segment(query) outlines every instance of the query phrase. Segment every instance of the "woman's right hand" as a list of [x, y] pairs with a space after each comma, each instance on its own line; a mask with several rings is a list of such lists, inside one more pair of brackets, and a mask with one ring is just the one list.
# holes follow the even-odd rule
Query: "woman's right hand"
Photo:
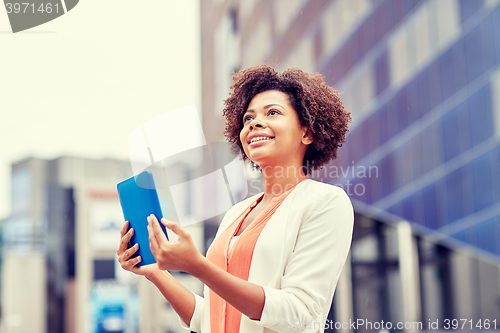
[[129, 247], [130, 240], [134, 233], [134, 229], [132, 228], [129, 229], [129, 223], [130, 222], [126, 221], [120, 233], [121, 235], [121, 239], [119, 247], [117, 251], [118, 259], [123, 269], [130, 271], [138, 275], [143, 275], [148, 279], [160, 271], [157, 264], [144, 265], [140, 267], [136, 266], [137, 264], [141, 262], [142, 258], [139, 256], [132, 258], [139, 248], [139, 245], [137, 244], [130, 248]]

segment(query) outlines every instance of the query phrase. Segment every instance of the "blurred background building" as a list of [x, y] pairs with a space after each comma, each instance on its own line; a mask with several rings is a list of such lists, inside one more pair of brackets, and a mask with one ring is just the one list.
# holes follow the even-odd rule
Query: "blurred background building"
[[[375, 323], [403, 323], [407, 327], [392, 327], [388, 331], [407, 331], [446, 328], [447, 320], [457, 319], [463, 329], [500, 328], [500, 317], [500, 152], [500, 0], [200, 0], [203, 131], [208, 142], [223, 141], [224, 121], [222, 117], [223, 100], [227, 99], [233, 71], [265, 62], [281, 71], [291, 67], [324, 74], [326, 82], [342, 93], [342, 99], [353, 118], [345, 145], [339, 149], [339, 158], [312, 177], [345, 188], [355, 207], [355, 229], [351, 253], [337, 289], [328, 319], [340, 323], [361, 319]], [[169, 305], [148, 281], [123, 271], [116, 261], [116, 249], [123, 220], [115, 185], [132, 174], [129, 161], [110, 159], [99, 160], [71, 157], [62, 157], [50, 160], [30, 158], [12, 164], [12, 214], [2, 222], [3, 239], [1, 300], [3, 332], [181, 332], [178, 320]], [[204, 252], [214, 237], [221, 215], [189, 227], [200, 251]], [[164, 215], [175, 214], [169, 193], [158, 190]], [[200, 282], [180, 273], [177, 277], [192, 290], [201, 292]], [[179, 165], [178, 178], [190, 179], [189, 167]], [[381, 331], [364, 325], [355, 331]], [[230, 161], [230, 156], [215, 156], [219, 160]], [[250, 186], [248, 196], [260, 190]], [[326, 332], [353, 330], [328, 328]], [[249, 173], [253, 185], [260, 181]], [[213, 192], [226, 192], [224, 185]]]
[[[12, 203], [11, 216], [3, 222], [2, 285], [2, 332], [45, 332], [49, 333], [118, 332], [170, 332], [179, 330], [179, 321], [163, 297], [149, 281], [123, 270], [118, 263], [116, 253], [124, 220], [117, 194], [116, 184], [132, 175], [130, 161], [109, 159], [98, 160], [70, 157], [62, 157], [52, 160], [31, 158], [12, 164]], [[175, 213], [171, 197], [167, 189], [157, 189], [164, 217], [175, 220]], [[186, 228], [191, 233], [198, 248], [203, 251], [203, 229], [201, 225], [194, 225]], [[177, 278], [186, 286], [197, 292], [201, 291], [201, 283], [187, 274], [178, 274]], [[178, 167], [179, 173], [175, 177], [183, 180], [185, 169]]]

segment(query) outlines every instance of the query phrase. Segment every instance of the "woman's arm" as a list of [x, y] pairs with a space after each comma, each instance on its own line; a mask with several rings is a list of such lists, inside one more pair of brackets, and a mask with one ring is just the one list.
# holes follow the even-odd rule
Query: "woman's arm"
[[160, 268], [166, 270], [184, 271], [198, 278], [212, 290], [249, 318], [255, 320], [260, 320], [261, 315], [264, 307], [265, 298], [263, 287], [234, 276], [213, 264], [209, 261], [200, 253], [196, 249], [189, 233], [176, 224], [163, 218], [162, 223], [169, 229], [176, 233], [178, 237], [177, 243], [169, 243], [161, 229], [158, 221], [153, 214], [148, 219], [148, 228], [150, 236], [150, 245], [152, 252], [156, 259]]
[[121, 241], [117, 251], [118, 259], [123, 269], [130, 271], [138, 275], [143, 275], [149, 280], [154, 283], [182, 320], [189, 326], [195, 309], [196, 302], [195, 297], [192, 292], [179, 283], [170, 273], [160, 270], [157, 264], [147, 265], [139, 267], [135, 266], [143, 260], [140, 256], [131, 258], [139, 248], [138, 243], [129, 249], [128, 246], [130, 240], [134, 233], [133, 227], [129, 229], [129, 222], [127, 221], [124, 225], [121, 231]]
[[189, 272], [201, 279], [206, 285], [245, 315], [260, 325], [278, 332], [298, 332], [302, 329], [293, 323], [306, 323], [319, 320], [328, 313], [326, 304], [333, 292], [348, 254], [352, 237], [354, 215], [352, 205], [348, 196], [341, 188], [331, 186], [330, 193], [308, 194], [307, 203], [303, 203], [304, 211], [294, 212], [302, 215], [299, 233], [289, 237], [294, 237], [294, 248], [283, 270], [279, 289], [266, 286], [261, 286], [239, 279], [213, 265], [196, 250], [188, 233], [174, 223], [161, 220], [164, 225], [179, 235], [179, 241], [175, 243], [168, 243], [160, 228], [158, 221], [154, 218], [149, 218], [150, 246], [160, 268]]
[[189, 326], [191, 325], [191, 321], [195, 308], [196, 302], [194, 294], [174, 278], [169, 272], [158, 270], [155, 274], [145, 277], [155, 285], [183, 321]]

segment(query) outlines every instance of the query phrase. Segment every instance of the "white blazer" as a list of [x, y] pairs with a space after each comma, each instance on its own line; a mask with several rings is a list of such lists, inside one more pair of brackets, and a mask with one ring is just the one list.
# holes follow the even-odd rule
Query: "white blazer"
[[[328, 315], [336, 286], [351, 245], [354, 217], [352, 203], [343, 188], [307, 179], [297, 185], [285, 199], [267, 223], [259, 237], [254, 250], [248, 281], [262, 286], [265, 294], [265, 304], [260, 321], [249, 319], [246, 315], [241, 316], [240, 333], [301, 332], [324, 332], [324, 321]], [[204, 285], [204, 298], [195, 294], [196, 306], [189, 327], [180, 319], [182, 326], [193, 331], [206, 333], [210, 332], [209, 288]], [[227, 212], [220, 225], [216, 237], [220, 235], [261, 193], [244, 200], [234, 206]]]

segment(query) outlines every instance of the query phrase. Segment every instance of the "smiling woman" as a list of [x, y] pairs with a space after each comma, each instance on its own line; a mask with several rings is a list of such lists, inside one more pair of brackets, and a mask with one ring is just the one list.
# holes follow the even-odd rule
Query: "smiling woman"
[[[268, 66], [258, 66], [241, 71], [233, 76], [234, 83], [223, 113], [226, 118], [225, 134], [235, 153], [239, 153], [263, 173], [264, 191], [237, 203], [227, 212], [205, 257], [197, 251], [188, 232], [164, 218], [160, 222], [179, 236], [176, 243], [168, 242], [155, 216], [148, 217], [151, 250], [158, 264], [136, 267], [142, 258], [132, 258], [138, 247], [127, 249], [127, 245], [134, 231], [125, 224], [122, 231], [122, 241], [117, 252], [122, 268], [145, 276], [155, 284], [180, 317], [182, 326], [197, 332], [241, 332], [323, 332], [325, 320], [328, 314], [339, 277], [350, 248], [354, 217], [351, 201], [342, 188], [307, 179], [307, 175], [324, 165], [337, 156], [337, 149], [344, 141], [351, 115], [343, 107], [337, 92], [325, 84], [320, 74], [311, 75], [294, 68], [280, 74]], [[192, 293], [175, 280], [167, 270], [185, 271], [198, 278], [205, 284], [203, 297]]]

